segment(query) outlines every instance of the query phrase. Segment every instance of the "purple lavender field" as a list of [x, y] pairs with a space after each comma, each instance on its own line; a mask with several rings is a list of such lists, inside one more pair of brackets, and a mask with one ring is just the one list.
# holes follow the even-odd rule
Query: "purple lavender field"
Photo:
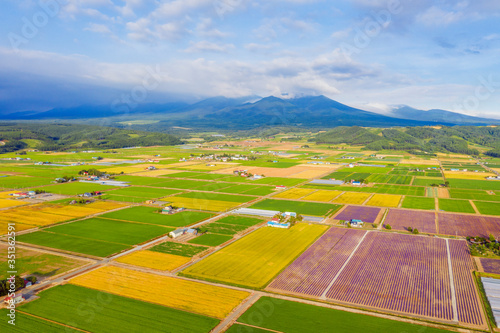
[[368, 223], [374, 223], [378, 215], [381, 210], [382, 209], [374, 207], [352, 206], [347, 206], [341, 213], [334, 218], [337, 220], [345, 220], [345, 221], [353, 219], [358, 219]]

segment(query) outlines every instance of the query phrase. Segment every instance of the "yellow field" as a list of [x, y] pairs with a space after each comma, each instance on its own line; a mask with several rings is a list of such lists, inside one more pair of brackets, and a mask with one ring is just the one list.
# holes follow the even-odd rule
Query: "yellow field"
[[183, 274], [190, 276], [257, 288], [262, 288], [328, 228], [322, 225], [311, 225], [300, 223], [289, 229], [280, 229], [268, 227], [264, 227], [241, 239], [183, 271]]
[[175, 206], [182, 207], [190, 209], [213, 211], [220, 212], [218, 211], [223, 211], [232, 208], [242, 204], [240, 203], [214, 200], [210, 200], [195, 198], [172, 197], [162, 199], [171, 203]]
[[221, 319], [225, 317], [250, 294], [246, 292], [175, 278], [110, 266], [105, 266], [72, 279], [70, 283], [123, 296], [142, 300], [186, 311], [193, 312]]
[[339, 191], [335, 191], [337, 190], [332, 191], [328, 190], [319, 190], [301, 199], [305, 200], [316, 201], [328, 202], [335, 198], [343, 192]]
[[118, 166], [116, 167], [99, 169], [99, 171], [103, 171], [109, 173], [113, 173], [118, 174], [122, 173], [122, 172], [126, 174], [131, 173], [135, 173], [145, 171], [146, 167], [132, 166]]
[[116, 208], [122, 207], [125, 205], [105, 202], [95, 202], [87, 205], [67, 205], [46, 203], [20, 207], [2, 211], [0, 211], [0, 222], [18, 222], [26, 225], [35, 226], [44, 226], [76, 218], [83, 217]]
[[316, 191], [317, 190], [311, 189], [299, 188], [295, 188], [276, 194], [278, 195], [273, 196], [273, 198], [294, 199], [298, 199], [302, 197], [312, 193]]
[[98, 209], [102, 211], [106, 211], [119, 208], [126, 206], [125, 204], [118, 203], [114, 202], [100, 201], [95, 201], [95, 202], [85, 205], [85, 207], [89, 208]]
[[487, 177], [492, 176], [496, 176], [495, 174], [488, 172], [477, 172], [453, 171], [445, 171], [444, 174], [446, 178], [459, 179], [481, 180], [483, 180]]
[[369, 193], [345, 192], [347, 193], [342, 194], [339, 198], [335, 199], [333, 202], [337, 203], [356, 204], [362, 204], [369, 198], [371, 194]]
[[175, 269], [187, 263], [192, 259], [186, 257], [163, 253], [145, 250], [141, 250], [122, 257], [120, 257], [115, 261], [127, 264], [144, 267], [160, 270], [166, 271], [170, 271]]
[[[33, 228], [36, 226], [24, 224], [17, 222], [15, 224], [15, 231], [17, 232]], [[0, 221], [0, 235], [3, 235], [8, 233], [8, 221]]]
[[330, 173], [332, 169], [325, 168], [321, 169], [317, 168], [319, 169], [313, 169], [299, 172], [295, 174], [288, 176], [290, 178], [308, 179], [317, 178], [325, 174]]
[[0, 208], [6, 208], [18, 206], [27, 204], [26, 202], [14, 200], [4, 199], [0, 199]]
[[400, 195], [379, 194], [375, 194], [367, 203], [367, 205], [373, 206], [392, 207], [396, 207], [398, 206], [402, 196]]
[[10, 194], [17, 193], [20, 191], [2, 191], [4, 192], [0, 192], [0, 199], [4, 199], [11, 198]]

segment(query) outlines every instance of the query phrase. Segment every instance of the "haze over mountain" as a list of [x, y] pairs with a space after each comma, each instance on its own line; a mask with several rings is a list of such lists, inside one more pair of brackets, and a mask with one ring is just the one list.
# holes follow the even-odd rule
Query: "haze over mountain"
[[257, 127], [278, 125], [329, 128], [340, 126], [358, 126], [379, 127], [402, 126], [445, 125], [487, 125], [500, 124], [500, 120], [473, 117], [442, 110], [423, 111], [406, 106], [397, 107], [388, 114], [381, 114], [352, 107], [320, 95], [286, 99], [271, 96], [263, 98], [256, 96], [251, 96], [239, 98], [216, 97], [210, 98], [191, 104], [184, 102], [175, 102], [163, 104], [144, 104], [132, 107], [125, 105], [81, 106], [73, 108], [58, 108], [43, 112], [27, 112], [4, 115], [4, 119], [14, 119], [34, 120], [47, 119], [84, 120], [102, 118], [108, 118], [111, 123], [117, 123], [138, 120], [149, 120], [157, 123], [157, 127], [166, 128], [174, 126], [180, 126], [192, 128], [248, 129]]

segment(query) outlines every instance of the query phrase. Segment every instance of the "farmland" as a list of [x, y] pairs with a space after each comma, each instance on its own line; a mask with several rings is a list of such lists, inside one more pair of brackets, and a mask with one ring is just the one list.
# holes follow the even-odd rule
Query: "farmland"
[[[274, 229], [270, 228], [260, 229], [228, 246], [211, 256], [188, 268], [182, 272], [184, 275], [256, 288], [261, 288], [287, 265], [323, 232], [327, 227], [316, 225], [299, 224], [290, 230]], [[255, 274], [258, 267], [259, 274]]]
[[345, 209], [335, 216], [335, 219], [338, 220], [350, 221], [352, 219], [356, 219], [360, 220], [364, 222], [373, 223], [375, 222], [381, 210], [380, 208], [370, 207], [351, 206], [347, 206]]
[[97, 256], [107, 256], [112, 254], [129, 248], [133, 245], [165, 234], [174, 229], [166, 228], [161, 226], [133, 223], [104, 219], [100, 219], [94, 218], [75, 222], [46, 229], [18, 237], [18, 241], [74, 252]]
[[[122, 329], [133, 332], [138, 332], [146, 330], [155, 331], [160, 331], [168, 324], [172, 332], [188, 333], [193, 332], [207, 332], [218, 323], [217, 319], [195, 314], [129, 298], [83, 287], [74, 285], [63, 285], [46, 290], [40, 293], [41, 298], [19, 308], [20, 311], [77, 328], [94, 332], [110, 332]], [[82, 304], [86, 304], [90, 299], [95, 301], [100, 310], [96, 312], [92, 306], [84, 307], [78, 307]], [[127, 318], [141, 318], [141, 321], [132, 321]], [[46, 326], [51, 325], [43, 321]], [[87, 314], [82, 317], [82, 313]]]
[[113, 212], [102, 215], [99, 217], [126, 221], [137, 222], [167, 226], [178, 227], [190, 225], [209, 218], [215, 215], [209, 213], [185, 211], [177, 213], [172, 215], [162, 214], [158, 212], [159, 209], [154, 207], [140, 206], [136, 206]]
[[411, 211], [399, 209], [390, 209], [388, 213], [384, 222], [385, 225], [390, 225], [393, 229], [400, 230], [408, 230], [408, 228], [416, 229], [420, 232], [427, 233], [436, 233], [435, 212], [423, 212]]
[[339, 205], [319, 203], [302, 202], [283, 200], [278, 200], [266, 199], [255, 204], [250, 207], [256, 209], [272, 210], [284, 212], [288, 211], [295, 212], [299, 214], [321, 216], [325, 215], [330, 212], [337, 211], [340, 207]]
[[401, 199], [401, 196], [397, 195], [393, 195], [375, 194], [367, 203], [367, 205], [375, 206], [390, 207], [396, 207], [398, 206]]
[[[260, 333], [261, 331], [253, 329], [253, 326], [258, 326], [269, 330], [262, 330], [263, 333], [272, 330], [289, 333], [316, 332], [328, 332], [334, 327], [336, 332], [340, 333], [363, 332], [377, 332], [398, 333], [402, 332], [415, 333], [424, 331], [430, 333], [446, 332], [443, 330], [402, 322], [356, 313], [348, 312], [296, 302], [267, 297], [262, 297], [236, 321], [251, 325], [252, 327], [244, 326], [239, 329], [231, 329], [226, 332], [231, 333], [238, 333], [243, 332]], [[273, 309], [272, 316], [266, 316], [263, 309]]]
[[[99, 290], [121, 296], [133, 298], [140, 298], [147, 293], [151, 296], [147, 299], [153, 303], [217, 318], [223, 318], [244, 299], [249, 295], [249, 293], [180, 279], [171, 277], [155, 275], [132, 270], [108, 266], [86, 273], [69, 281], [73, 284], [80, 286]], [[155, 283], [152, 288], [148, 282], [154, 279]]]
[[144, 250], [140, 250], [132, 253], [118, 258], [116, 261], [122, 263], [165, 271], [170, 271], [179, 267], [189, 262], [191, 260], [186, 257], [152, 251]]
[[469, 236], [474, 237], [479, 236], [487, 238], [491, 234], [496, 236], [500, 235], [500, 218], [482, 216], [468, 215], [450, 214], [438, 213], [439, 227], [439, 233], [449, 235], [457, 235], [466, 237]]
[[[32, 286], [26, 293], [41, 297], [19, 307], [18, 331], [72, 331], [72, 327], [90, 332], [139, 331], [208, 332], [222, 321], [228, 322], [227, 332], [357, 332], [440, 331], [427, 325], [445, 324], [454, 329], [486, 329], [487, 322], [471, 271], [500, 272], [493, 252], [475, 260], [483, 265], [474, 265], [464, 240], [465, 236], [500, 237], [500, 182], [481, 178], [489, 173], [483, 165], [500, 166], [500, 159], [453, 154], [419, 155], [397, 150], [375, 151], [365, 146], [314, 142], [317, 133], [276, 134], [271, 137], [234, 138], [228, 131], [226, 139], [209, 133], [194, 140], [190, 131], [174, 129], [183, 133], [186, 145], [171, 147], [160, 146], [73, 153], [68, 152], [52, 153], [25, 151], [31, 160], [0, 160], [0, 231], [7, 232], [7, 224], [15, 224], [17, 247], [16, 268], [21, 275], [33, 274], [46, 284]], [[112, 186], [75, 181], [56, 184], [55, 178], [65, 176], [79, 178], [84, 170], [125, 171], [119, 175], [109, 175], [109, 181], [128, 182]], [[275, 213], [236, 209], [245, 207], [271, 211], [294, 212], [304, 215], [306, 222], [292, 221], [290, 229], [273, 228], [266, 224]], [[88, 322], [77, 312], [86, 310], [88, 303], [95, 319]], [[357, 219], [367, 222], [358, 229], [339, 222]], [[5, 253], [0, 268], [8, 272], [6, 245], [0, 245], [0, 252]], [[185, 209], [174, 214], [162, 213], [162, 209], [170, 205]], [[257, 313], [272, 303], [273, 316]], [[174, 229], [187, 232], [176, 237], [167, 234]], [[51, 161], [58, 165], [32, 165], [39, 161]], [[345, 182], [317, 182], [321, 177]], [[473, 171], [466, 173], [449, 170], [456, 167]], [[374, 135], [384, 135], [386, 129], [378, 128]], [[96, 299], [106, 300], [104, 305], [91, 303]], [[294, 301], [314, 301], [316, 306]], [[285, 301], [275, 294], [286, 295], [290, 301]], [[102, 191], [99, 197], [87, 192], [93, 191]], [[15, 152], [4, 156], [16, 159]], [[37, 193], [23, 193], [35, 188]], [[353, 312], [339, 311], [347, 307]]]

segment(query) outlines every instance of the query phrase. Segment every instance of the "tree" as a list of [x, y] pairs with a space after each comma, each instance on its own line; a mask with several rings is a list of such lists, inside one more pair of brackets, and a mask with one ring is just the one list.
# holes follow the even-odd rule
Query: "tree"
[[414, 234], [419, 234], [419, 233], [418, 229], [414, 228], [412, 232]]
[[386, 224], [385, 227], [387, 230], [391, 230], [393, 228], [388, 224]]
[[489, 238], [490, 242], [495, 242], [496, 240], [494, 235], [493, 234], [489, 234]]
[[413, 228], [412, 227], [408, 227], [407, 229], [409, 232], [413, 232]]

